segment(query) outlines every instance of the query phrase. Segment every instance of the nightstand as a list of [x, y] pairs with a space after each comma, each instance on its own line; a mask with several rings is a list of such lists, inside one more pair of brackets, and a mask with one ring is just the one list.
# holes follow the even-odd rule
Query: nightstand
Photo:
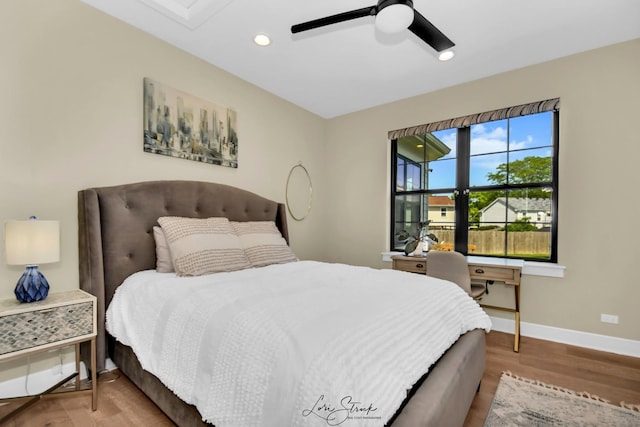
[[90, 390], [80, 390], [80, 355], [79, 348], [81, 343], [91, 341], [91, 378], [92, 410], [96, 410], [97, 402], [96, 353], [97, 309], [96, 297], [81, 290], [74, 290], [65, 292], [50, 293], [45, 300], [29, 303], [21, 303], [15, 299], [0, 300], [0, 363], [6, 361], [49, 350], [74, 345], [75, 349], [76, 372], [67, 377], [40, 394], [21, 397], [30, 399], [21, 406], [0, 419], [0, 425], [6, 419], [40, 399], [44, 395], [50, 393], [74, 378], [76, 388], [71, 392], [86, 392]]

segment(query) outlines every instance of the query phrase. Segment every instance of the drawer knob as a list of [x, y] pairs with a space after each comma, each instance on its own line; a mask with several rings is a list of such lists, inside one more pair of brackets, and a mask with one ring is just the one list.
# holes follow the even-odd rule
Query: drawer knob
[[416, 263], [416, 268], [424, 268], [424, 265], [420, 263], [418, 263], [417, 265]]
[[484, 274], [484, 270], [481, 268], [477, 268], [476, 270], [475, 268], [475, 273], [480, 274]]

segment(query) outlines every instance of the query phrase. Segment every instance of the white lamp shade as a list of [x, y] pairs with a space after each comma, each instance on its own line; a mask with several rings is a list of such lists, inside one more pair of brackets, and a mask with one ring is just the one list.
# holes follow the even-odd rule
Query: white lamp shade
[[405, 4], [394, 4], [386, 7], [378, 12], [375, 19], [376, 28], [385, 33], [398, 33], [408, 28], [414, 20], [414, 12], [412, 8]]
[[60, 240], [59, 221], [55, 221], [31, 219], [29, 220], [20, 220], [8, 221], [5, 225], [5, 245], [6, 263], [10, 265], [36, 265], [47, 263], [56, 262], [60, 260]]

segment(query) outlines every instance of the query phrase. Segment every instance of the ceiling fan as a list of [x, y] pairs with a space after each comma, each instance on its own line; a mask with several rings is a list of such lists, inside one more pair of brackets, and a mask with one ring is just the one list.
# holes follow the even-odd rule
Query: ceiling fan
[[292, 33], [297, 33], [337, 23], [368, 16], [375, 16], [375, 24], [378, 29], [386, 33], [395, 33], [408, 29], [438, 52], [449, 49], [455, 45], [452, 41], [422, 15], [414, 9], [412, 0], [379, 0], [376, 5], [362, 8], [294, 25], [290, 28]]

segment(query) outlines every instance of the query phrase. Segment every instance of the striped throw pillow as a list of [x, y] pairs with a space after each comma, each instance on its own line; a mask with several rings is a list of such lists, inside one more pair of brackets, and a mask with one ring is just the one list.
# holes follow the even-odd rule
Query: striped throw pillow
[[293, 253], [273, 221], [256, 221], [252, 222], [230, 222], [233, 228], [240, 239], [243, 248], [251, 264], [255, 267], [291, 262], [298, 260], [294, 253]]
[[160, 217], [158, 221], [167, 240], [176, 274], [180, 276], [196, 276], [227, 271], [233, 271], [251, 267], [250, 263], [245, 254], [238, 237], [231, 226], [229, 220], [221, 217], [200, 219], [194, 218], [172, 217]]

